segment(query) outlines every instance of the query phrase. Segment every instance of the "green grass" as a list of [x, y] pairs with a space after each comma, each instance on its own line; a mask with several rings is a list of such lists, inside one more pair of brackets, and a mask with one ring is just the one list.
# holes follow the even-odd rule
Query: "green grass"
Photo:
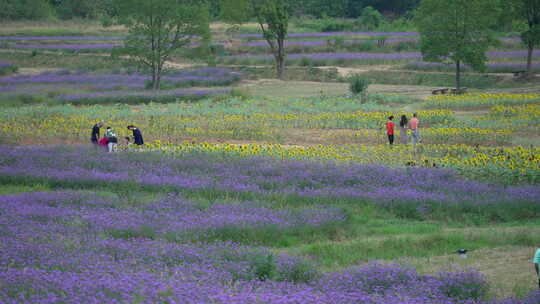
[[51, 190], [45, 185], [38, 184], [28, 185], [7, 184], [4, 184], [0, 185], [0, 195], [16, 194], [21, 193], [27, 192], [46, 191]]
[[535, 246], [540, 240], [540, 228], [533, 228], [529, 227], [525, 229], [507, 230], [496, 227], [489, 229], [477, 231], [465, 229], [454, 230], [450, 232], [442, 231], [431, 233], [404, 235], [395, 235], [384, 237], [359, 237], [355, 239], [340, 242], [328, 241], [302, 246], [291, 250], [314, 259], [326, 268], [331, 269], [346, 267], [373, 259], [394, 260], [406, 257], [427, 257], [453, 254], [458, 249], [465, 248], [472, 250], [512, 245], [521, 246]]
[[52, 20], [32, 21], [28, 20], [24, 21], [9, 21], [0, 23], [0, 35], [12, 35], [45, 36], [80, 35], [121, 35], [127, 33], [126, 29], [120, 27], [110, 28], [104, 28], [99, 20], [79, 19], [73, 19], [71, 20]]
[[30, 52], [0, 52], [0, 60], [9, 62], [21, 68], [25, 68], [58, 69], [86, 69], [90, 70], [111, 69], [122, 69], [126, 64], [124, 60], [117, 58], [112, 58], [108, 56], [78, 55], [79, 54], [66, 52], [61, 55], [37, 51], [35, 55]]

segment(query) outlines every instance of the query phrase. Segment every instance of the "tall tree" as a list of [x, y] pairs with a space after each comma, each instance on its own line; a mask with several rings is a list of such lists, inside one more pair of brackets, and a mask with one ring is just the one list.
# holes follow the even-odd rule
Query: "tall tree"
[[527, 76], [532, 77], [534, 73], [532, 67], [532, 57], [535, 46], [540, 46], [540, 0], [512, 0], [503, 2], [505, 11], [512, 12], [512, 15], [517, 19], [526, 23], [525, 27], [521, 34], [521, 39], [528, 49], [527, 64]]
[[180, 0], [115, 0], [118, 8], [120, 22], [129, 28], [129, 33], [125, 41], [125, 45], [121, 52], [126, 55], [140, 67], [150, 70], [152, 75], [152, 87], [155, 91], [160, 89], [161, 76], [164, 70], [165, 62], [179, 49], [186, 46], [196, 39], [203, 39], [209, 37], [209, 8], [194, 1]]
[[268, 44], [275, 59], [277, 76], [280, 79], [284, 79], [286, 53], [285, 55], [285, 39], [287, 35], [289, 19], [287, 5], [285, 0], [253, 0], [252, 5], [253, 11], [256, 17], [264, 37]]
[[285, 40], [288, 32], [289, 14], [287, 0], [222, 0], [221, 9], [222, 7], [222, 19], [227, 22], [234, 24], [240, 24], [247, 21], [249, 16], [255, 17], [259, 25], [265, 40], [266, 40], [275, 59], [277, 76], [281, 79], [284, 79], [286, 53], [285, 55]]
[[485, 70], [487, 58], [485, 54], [490, 45], [494, 44], [495, 40], [491, 36], [490, 26], [496, 21], [497, 7], [493, 5], [492, 0], [422, 0], [415, 19], [421, 38], [421, 50], [425, 61], [439, 62], [449, 59], [455, 63], [456, 69], [456, 91], [461, 92], [461, 70], [462, 64], [466, 64], [475, 70], [480, 71]]

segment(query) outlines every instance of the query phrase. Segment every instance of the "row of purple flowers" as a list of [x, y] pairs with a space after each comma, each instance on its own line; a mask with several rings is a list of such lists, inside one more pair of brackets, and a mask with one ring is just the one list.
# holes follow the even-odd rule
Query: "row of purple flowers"
[[[414, 62], [408, 63], [405, 67], [406, 69], [419, 70], [428, 70], [445, 71], [451, 69], [453, 70], [456, 67], [452, 64], [448, 64], [429, 62]], [[521, 70], [525, 70], [528, 64], [520, 63], [487, 63], [487, 72], [491, 72], [495, 73], [500, 72], [509, 72]], [[531, 64], [533, 71], [540, 72], [540, 62], [535, 62]], [[469, 69], [471, 68], [464, 64], [463, 69]]]
[[[309, 40], [305, 41], [299, 40], [286, 40], [285, 43], [286, 46], [303, 46], [307, 47], [312, 46], [323, 46], [330, 45], [333, 41], [323, 40]], [[385, 44], [391, 44], [404, 43], [411, 42], [411, 43], [420, 41], [420, 37], [413, 37], [409, 38], [393, 38], [383, 39]], [[268, 43], [262, 39], [258, 41], [252, 41], [244, 43], [248, 46], [253, 47], [267, 47]], [[370, 42], [377, 42], [377, 40], [371, 39], [365, 40], [345, 40], [342, 42], [349, 44], [356, 44]], [[501, 38], [502, 41], [506, 41], [510, 42], [515, 41], [522, 41], [518, 36], [513, 38]]]
[[[36, 75], [18, 75], [6, 77], [0, 77], [0, 85], [16, 85], [41, 84], [63, 83], [72, 84], [78, 84], [105, 85], [110, 87], [123, 86], [134, 88], [143, 88], [150, 79], [150, 76], [137, 73], [127, 74], [93, 74], [82, 71], [58, 70], [60, 71], [47, 72]], [[240, 74], [229, 69], [208, 67], [187, 70], [163, 75], [162, 80], [173, 85], [191, 85], [189, 86], [202, 85], [208, 86], [215, 85], [227, 85], [240, 79]], [[3, 88], [0, 86], [0, 93]]]
[[[361, 52], [357, 53], [315, 53], [289, 54], [286, 59], [295, 60], [305, 58], [312, 60], [404, 60], [421, 59], [423, 55], [419, 52], [409, 52], [387, 53], [376, 53]], [[495, 51], [487, 52], [486, 55], [490, 58], [513, 58], [520, 57], [525, 58], [527, 55], [527, 51], [517, 50], [519, 51]], [[271, 60], [273, 59], [272, 55], [264, 54], [257, 55], [247, 54], [241, 54], [243, 55], [223, 56], [218, 58], [225, 61], [233, 59], [242, 60], [248, 60], [252, 59], [257, 60]], [[536, 56], [540, 55], [540, 50], [533, 51], [533, 56]]]
[[109, 104], [113, 103], [132, 104], [153, 102], [164, 103], [174, 102], [180, 99], [199, 99], [216, 95], [225, 95], [230, 94], [231, 89], [225, 88], [220, 89], [180, 89], [164, 90], [156, 92], [152, 91], [142, 91], [122, 90], [103, 92], [80, 93], [74, 94], [64, 94], [59, 96], [58, 98], [62, 103], [85, 104]]
[[[16, 148], [2, 147], [0, 152], [12, 161], [0, 167], [0, 174], [7, 176], [40, 176], [65, 181], [121, 182], [134, 182], [150, 186], [165, 187], [175, 187], [196, 191], [216, 190], [234, 193], [249, 193], [259, 195], [281, 195], [285, 199], [299, 197], [316, 201], [328, 199], [335, 202], [341, 200], [360, 200], [374, 203], [391, 209], [397, 206], [412, 208], [417, 216], [428, 217], [438, 208], [467, 210], [468, 206], [474, 206], [474, 211], [503, 214], [506, 206], [510, 208], [522, 204], [531, 210], [531, 215], [522, 214], [519, 216], [536, 216], [540, 209], [539, 200], [540, 190], [539, 186], [517, 186], [505, 187], [467, 180], [448, 170], [416, 168], [405, 169], [395, 169], [372, 165], [351, 164], [347, 166], [297, 161], [278, 162], [268, 159], [255, 158], [241, 159], [232, 158], [223, 160], [217, 159], [210, 155], [197, 155], [197, 158], [160, 156], [160, 162], [147, 163], [142, 158], [138, 161], [130, 160], [133, 166], [122, 166], [129, 154], [112, 155], [106, 164], [99, 164], [101, 155], [95, 155], [78, 149], [71, 151], [57, 151], [52, 148]], [[53, 159], [49, 159], [51, 154], [58, 155]]]

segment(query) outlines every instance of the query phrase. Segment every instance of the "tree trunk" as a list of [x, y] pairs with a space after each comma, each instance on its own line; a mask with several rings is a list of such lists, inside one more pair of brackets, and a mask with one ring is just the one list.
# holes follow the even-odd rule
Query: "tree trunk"
[[277, 71], [277, 77], [282, 80], [284, 80], [285, 60], [285, 56], [284, 39], [280, 37], [278, 39], [278, 46], [276, 59]]
[[155, 65], [152, 70], [152, 78], [153, 80], [152, 87], [154, 91], [158, 91], [160, 83], [159, 85], [160, 80], [158, 68]]
[[156, 86], [157, 80], [156, 75], [157, 77], [157, 75], [155, 66], [152, 66], [152, 81], [151, 86], [154, 91]]
[[534, 44], [530, 42], [528, 44], [527, 67], [526, 68], [526, 74], [527, 78], [531, 78], [533, 77], [532, 64], [532, 57], [534, 48]]
[[156, 86], [155, 90], [158, 91], [160, 90], [161, 74], [161, 73], [159, 70], [158, 73], [156, 77]]
[[457, 60], [456, 63], [456, 92], [459, 94], [461, 91], [461, 86], [460, 81], [461, 71], [460, 60]]
[[276, 62], [276, 67], [277, 75], [278, 79], [284, 80], [284, 58], [282, 55], [278, 54], [279, 55], [275, 56]]

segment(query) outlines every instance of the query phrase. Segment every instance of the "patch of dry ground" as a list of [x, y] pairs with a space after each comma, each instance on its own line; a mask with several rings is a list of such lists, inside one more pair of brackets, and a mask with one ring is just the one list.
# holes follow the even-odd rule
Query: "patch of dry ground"
[[532, 258], [536, 249], [531, 247], [505, 246], [506, 247], [489, 248], [485, 248], [473, 251], [468, 253], [467, 258], [462, 258], [455, 254], [424, 258], [404, 258], [398, 261], [401, 263], [410, 265], [416, 268], [419, 272], [433, 274], [442, 271], [448, 271], [457, 270], [465, 268], [477, 270], [483, 274], [490, 283], [491, 287], [491, 294], [500, 298], [506, 297], [509, 295], [524, 295], [530, 291], [538, 287], [538, 278], [535, 273], [532, 262]]
[[[245, 82], [240, 86], [249, 89], [253, 95], [258, 96], [272, 98], [291, 98], [314, 97], [324, 95], [342, 95], [349, 92], [349, 87], [348, 83], [321, 82], [301, 81], [284, 81], [276, 79], [261, 79], [256, 81], [249, 81]], [[431, 92], [438, 87], [424, 86], [398, 85], [386, 85], [374, 84], [369, 86], [369, 93], [398, 94], [418, 99], [422, 99], [431, 96]]]

